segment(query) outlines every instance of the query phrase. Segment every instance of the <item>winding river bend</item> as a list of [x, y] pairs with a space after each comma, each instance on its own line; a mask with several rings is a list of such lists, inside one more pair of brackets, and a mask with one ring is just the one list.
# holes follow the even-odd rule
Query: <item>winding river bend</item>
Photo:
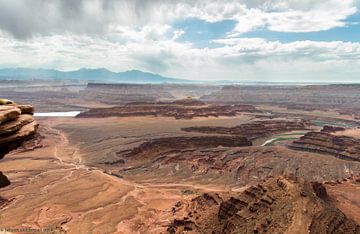
[[299, 138], [307, 133], [309, 131], [289, 131], [291, 132], [279, 133], [281, 134], [276, 134], [270, 137], [259, 139], [255, 142], [255, 145], [266, 146], [271, 146], [277, 142], [294, 140]]

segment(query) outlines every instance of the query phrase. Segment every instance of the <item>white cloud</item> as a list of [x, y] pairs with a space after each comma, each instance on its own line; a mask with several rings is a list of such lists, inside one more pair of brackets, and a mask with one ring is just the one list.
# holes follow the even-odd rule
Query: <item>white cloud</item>
[[[291, 79], [304, 80], [356, 79], [360, 73], [360, 44], [339, 41], [329, 42], [299, 41], [284, 43], [257, 38], [237, 38], [239, 34], [260, 28], [267, 28], [274, 31], [295, 32], [302, 32], [326, 30], [335, 27], [345, 26], [345, 19], [356, 11], [355, 0], [240, 0], [217, 1], [194, 0], [135, 0], [131, 1], [121, 0], [84, 0], [80, 1], [64, 0], [45, 1], [41, 0], [13, 1], [0, 0], [0, 67], [18, 66], [55, 68], [63, 70], [77, 69], [81, 67], [103, 67], [116, 71], [136, 69], [160, 73], [164, 75], [182, 78], [207, 80], [224, 79], [287, 80]], [[212, 41], [220, 47], [212, 48], [194, 48], [191, 43], [176, 41], [185, 31], [171, 27], [173, 21], [187, 17], [195, 17], [212, 22], [228, 19], [233, 19], [238, 22], [233, 31], [228, 33], [228, 38]]]
[[169, 24], [173, 21], [187, 17], [194, 17], [211, 22], [221, 21], [225, 19], [232, 19], [238, 22], [233, 33], [241, 33], [250, 31], [260, 27], [265, 27], [275, 31], [292, 32], [305, 32], [325, 30], [346, 25], [344, 20], [357, 11], [356, 0], [269, 0], [262, 1], [258, 0], [217, 0], [213, 1], [203, 0], [116, 0], [55, 0], [51, 1], [35, 0], [24, 1], [20, 0], [0, 0], [0, 28], [18, 38], [25, 39], [35, 35], [47, 35], [68, 32], [80, 34], [96, 34], [100, 35], [111, 32], [111, 30], [120, 26], [127, 26], [132, 28], [160, 24]]
[[[354, 43], [337, 41], [331, 42], [299, 41], [288, 43], [282, 43], [278, 41], [269, 41], [259, 38], [236, 38], [216, 40], [215, 42], [222, 46], [215, 48], [193, 48], [191, 44], [178, 42], [173, 39], [176, 33], [168, 27], [154, 29], [132, 30], [123, 27], [119, 37], [99, 37], [70, 34], [40, 37], [23, 41], [10, 39], [0, 35], [0, 64], [4, 66], [46, 67], [66, 70], [77, 69], [81, 67], [103, 67], [117, 71], [136, 69], [160, 73], [168, 76], [191, 79], [208, 80], [230, 79], [237, 80], [264, 80], [268, 79], [277, 80], [289, 80], [306, 81], [337, 79], [356, 79], [355, 74], [360, 74], [360, 43]], [[155, 32], [156, 38], [151, 37]]]
[[[326, 42], [318, 41], [298, 41], [287, 43], [282, 43], [278, 41], [267, 41], [261, 38], [233, 38], [229, 39], [224, 39], [214, 40], [215, 43], [226, 45], [232, 47], [224, 47], [227, 48], [231, 48], [232, 54], [237, 52], [239, 53], [246, 52], [246, 54], [270, 55], [281, 55], [289, 53], [297, 53], [300, 55], [308, 56], [310, 54], [314, 55], [310, 58], [315, 58], [319, 56], [324, 59], [328, 55], [330, 59], [335, 55], [343, 59], [347, 58], [356, 59], [360, 54], [360, 43], [345, 42], [339, 41]], [[223, 47], [217, 50], [222, 50], [225, 48]]]

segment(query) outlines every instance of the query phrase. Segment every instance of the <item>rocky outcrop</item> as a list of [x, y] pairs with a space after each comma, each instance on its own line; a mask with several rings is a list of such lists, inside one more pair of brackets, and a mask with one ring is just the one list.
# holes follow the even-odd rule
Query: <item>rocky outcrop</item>
[[220, 146], [223, 147], [240, 147], [251, 146], [252, 144], [248, 139], [244, 137], [224, 136], [197, 136], [193, 137], [168, 137], [153, 139], [143, 143], [137, 147], [131, 150], [124, 152], [118, 152], [118, 154], [130, 159], [139, 158], [143, 159], [150, 158], [155, 158], [160, 155], [178, 152], [197, 150], [215, 148]]
[[178, 100], [173, 102], [164, 102], [148, 103], [140, 102], [127, 104], [127, 105], [109, 108], [99, 108], [91, 109], [78, 115], [77, 117], [86, 118], [113, 117], [145, 116], [158, 116], [173, 117], [177, 119], [191, 119], [195, 117], [206, 117], [231, 116], [235, 116], [240, 113], [245, 112], [258, 112], [254, 106], [250, 105], [207, 105], [200, 101], [192, 99], [186, 99], [182, 100]]
[[360, 234], [360, 226], [352, 220], [347, 217], [339, 210], [333, 207], [325, 206], [322, 211], [317, 213], [313, 219], [309, 228], [309, 233], [345, 233], [349, 233]]
[[339, 158], [347, 160], [360, 161], [360, 139], [355, 138], [347, 136], [339, 136], [333, 135], [329, 133], [323, 132], [309, 132], [303, 136], [298, 140], [296, 140], [289, 146], [291, 149], [307, 151], [313, 152], [333, 155]]
[[16, 118], [21, 114], [21, 110], [20, 109], [13, 106], [0, 106], [1, 115], [0, 116], [0, 124], [2, 124], [10, 120], [12, 120]]
[[207, 104], [201, 101], [196, 99], [189, 98], [187, 99], [182, 99], [174, 101], [171, 103], [178, 105], [182, 105], [187, 106], [185, 105], [192, 106], [203, 106]]
[[[4, 157], [7, 153], [21, 145], [26, 140], [32, 137], [36, 132], [38, 125], [34, 119], [32, 115], [34, 111], [33, 107], [28, 105], [20, 105], [13, 104], [9, 105], [0, 105], [0, 159]], [[0, 187], [6, 186], [10, 184], [9, 180], [0, 171]]]
[[294, 151], [281, 146], [269, 147], [254, 146], [248, 147], [220, 147], [205, 145], [202, 147], [192, 147], [189, 142], [189, 146], [177, 145], [174, 141], [167, 146], [153, 144], [149, 141], [140, 146], [132, 144], [128, 148], [119, 150], [99, 161], [98, 166], [105, 168], [111, 168], [113, 173], [119, 176], [125, 177], [142, 176], [145, 178], [152, 177], [156, 177], [160, 174], [168, 176], [167, 178], [176, 180], [180, 178], [186, 179], [190, 177], [199, 181], [203, 182], [223, 180], [228, 184], [239, 186], [244, 186], [278, 176], [285, 176], [291, 178], [302, 178], [308, 181], [332, 181], [341, 180], [359, 172], [360, 170], [360, 164], [355, 161], [344, 160], [326, 155], [321, 155], [313, 153], [306, 153], [299, 151]]
[[0, 188], [10, 185], [10, 182], [6, 176], [0, 171]]
[[334, 133], [340, 131], [345, 131], [346, 129], [342, 127], [334, 126], [325, 125], [321, 131], [322, 132], [330, 133]]
[[329, 199], [328, 196], [326, 189], [323, 185], [322, 183], [318, 182], [314, 182], [312, 183], [311, 184], [313, 189], [316, 195], [320, 198], [324, 200], [328, 200]]
[[[272, 178], [261, 184], [249, 187], [243, 192], [230, 194], [229, 198], [227, 194], [204, 194], [193, 199], [187, 204], [178, 204], [172, 209], [176, 218], [168, 227], [168, 233], [181, 233], [184, 231], [192, 231], [195, 233], [315, 233], [360, 233], [360, 226], [352, 220], [348, 218], [339, 210], [333, 207], [331, 203], [323, 199], [326, 190], [322, 184], [317, 184], [313, 187], [311, 183], [305, 182], [299, 182], [279, 177], [278, 179]], [[206, 201], [199, 204], [197, 200]]]
[[[31, 115], [23, 114], [25, 115], [21, 115], [15, 120], [17, 121], [8, 121], [1, 125], [0, 130], [0, 135], [7, 135], [12, 133], [13, 132], [19, 131], [22, 127], [34, 121], [33, 117]], [[0, 142], [3, 140], [5, 140], [6, 139], [1, 139]]]
[[205, 133], [212, 134], [221, 134], [238, 135], [245, 136], [250, 139], [253, 139], [269, 135], [286, 131], [297, 130], [303, 130], [309, 128], [309, 122], [298, 119], [293, 120], [277, 120], [255, 121], [250, 123], [244, 124], [239, 125], [234, 127], [209, 127], [205, 126], [199, 127], [193, 127], [183, 128], [182, 131], [193, 132]]

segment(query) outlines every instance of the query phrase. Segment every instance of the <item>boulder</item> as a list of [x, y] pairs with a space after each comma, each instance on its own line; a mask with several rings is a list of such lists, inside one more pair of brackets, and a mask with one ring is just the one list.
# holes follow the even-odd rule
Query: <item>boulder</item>
[[14, 133], [7, 136], [0, 137], [0, 146], [3, 146], [7, 144], [17, 143], [22, 141], [26, 139], [28, 137], [35, 134], [37, 129], [38, 125], [36, 121], [33, 121], [21, 127], [19, 130], [14, 132]]
[[6, 176], [0, 171], [0, 188], [5, 187], [11, 184], [10, 183], [10, 182]]
[[34, 113], [34, 107], [30, 105], [18, 105], [17, 107], [21, 110], [21, 114], [28, 114], [33, 115]]
[[33, 117], [31, 115], [23, 114], [25, 115], [21, 115], [15, 119], [4, 123], [5, 124], [0, 125], [0, 136], [3, 135], [9, 134], [15, 132], [19, 130], [24, 126], [34, 121]]
[[0, 124], [2, 124], [8, 121], [16, 119], [21, 113], [21, 111], [18, 107], [14, 106], [0, 106]]

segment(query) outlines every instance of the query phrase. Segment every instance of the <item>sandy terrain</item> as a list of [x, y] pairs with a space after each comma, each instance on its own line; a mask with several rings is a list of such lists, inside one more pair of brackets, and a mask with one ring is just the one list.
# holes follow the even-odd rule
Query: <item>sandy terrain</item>
[[333, 135], [343, 136], [347, 136], [356, 138], [360, 138], [360, 129], [348, 129], [344, 131], [340, 131], [332, 134], [335, 134]]
[[[86, 233], [90, 230], [94, 233], [128, 233], [132, 230], [142, 232], [158, 233], [166, 228], [171, 218], [169, 210], [177, 201], [184, 199], [187, 195], [181, 191], [194, 188], [197, 192], [213, 191], [215, 187], [197, 186], [193, 187], [191, 183], [184, 184], [172, 183], [160, 185], [146, 184], [136, 184], [105, 173], [100, 169], [82, 165], [82, 156], [78, 148], [70, 143], [63, 133], [53, 128], [54, 126], [65, 122], [75, 124], [80, 128], [94, 124], [90, 122], [85, 124], [80, 120], [66, 118], [50, 119], [44, 118], [39, 120], [41, 126], [40, 130], [45, 139], [42, 143], [43, 147], [34, 151], [22, 152], [16, 152], [8, 155], [0, 162], [0, 168], [11, 180], [12, 184], [1, 191], [1, 196], [11, 199], [2, 209], [0, 227], [18, 228], [23, 227], [40, 228], [49, 227], [59, 231], [67, 231], [71, 233]], [[120, 127], [122, 122], [125, 122], [129, 132], [121, 134], [135, 133], [144, 127], [139, 123], [150, 125], [157, 120], [153, 118], [141, 118], [136, 120], [122, 119], [114, 119], [106, 120], [103, 124], [117, 122]], [[223, 122], [229, 124], [233, 121], [247, 121], [247, 116], [236, 119], [201, 119], [195, 120], [200, 124], [206, 122], [206, 124]], [[180, 127], [175, 127], [167, 129], [162, 129], [164, 136]], [[160, 130], [159, 126], [144, 130], [144, 134], [149, 134], [156, 129]], [[92, 129], [99, 136], [99, 130], [105, 126], [97, 123], [98, 128]], [[225, 191], [230, 188], [220, 187], [216, 191]], [[168, 120], [170, 127], [173, 120]], [[186, 126], [186, 120], [181, 125]]]
[[[139, 151], [133, 150], [145, 143], [172, 137], [180, 137], [207, 136], [208, 134], [181, 131], [182, 128], [198, 126], [216, 126], [231, 127], [259, 119], [255, 115], [245, 114], [234, 117], [210, 118], [196, 118], [189, 120], [160, 117], [144, 117], [83, 119], [63, 117], [37, 118], [41, 126], [39, 132], [44, 137], [41, 143], [44, 147], [29, 151], [16, 151], [9, 154], [0, 162], [0, 171], [4, 172], [11, 181], [11, 185], [1, 190], [1, 197], [9, 200], [1, 207], [0, 227], [23, 228], [49, 228], [57, 232], [78, 233], [166, 233], [174, 218], [186, 213], [190, 208], [181, 206], [183, 211], [174, 216], [174, 208], [179, 204], [190, 204], [197, 197], [205, 193], [215, 193], [224, 200], [231, 196], [242, 192], [251, 185], [280, 175], [311, 180], [326, 181], [334, 181], [350, 177], [360, 170], [360, 163], [342, 160], [332, 156], [291, 150], [281, 145], [274, 147], [218, 147], [195, 148], [190, 144], [181, 149], [167, 145], [163, 147], [149, 147]], [[359, 191], [350, 186], [347, 194], [339, 193], [337, 189], [328, 186], [334, 204], [358, 222], [357, 212], [359, 199], [354, 193]], [[300, 212], [307, 205], [306, 200], [296, 203], [295, 219], [289, 222], [288, 233], [295, 231], [302, 233], [299, 228], [305, 222], [309, 227], [311, 217]], [[126, 159], [124, 163], [118, 159]]]
[[[42, 122], [45, 134], [48, 138], [44, 142], [45, 147], [32, 152], [19, 153], [8, 155], [0, 166], [1, 170], [5, 171], [12, 182], [10, 186], [2, 190], [2, 196], [12, 199], [10, 203], [3, 208], [0, 221], [1, 227], [30, 227], [34, 228], [45, 227], [52, 227], [58, 229], [70, 230], [69, 233], [84, 233], [91, 229], [95, 233], [105, 233], [117, 231], [117, 225], [123, 220], [135, 217], [139, 212], [138, 208], [149, 205], [149, 209], [145, 208], [143, 212], [151, 212], [153, 201], [144, 204], [136, 199], [137, 195], [145, 200], [154, 197], [161, 199], [161, 195], [155, 190], [138, 187], [138, 186], [108, 175], [99, 170], [91, 168], [78, 164], [79, 159], [77, 153], [77, 149], [69, 145], [65, 137], [47, 126]], [[171, 202], [171, 189], [167, 198]], [[175, 197], [180, 195], [174, 193]], [[159, 222], [155, 218], [154, 222]], [[142, 217], [146, 217], [145, 213]]]
[[353, 179], [346, 180], [341, 183], [330, 183], [326, 185], [326, 190], [327, 188], [328, 193], [332, 199], [332, 202], [348, 216], [360, 224], [360, 182]]

